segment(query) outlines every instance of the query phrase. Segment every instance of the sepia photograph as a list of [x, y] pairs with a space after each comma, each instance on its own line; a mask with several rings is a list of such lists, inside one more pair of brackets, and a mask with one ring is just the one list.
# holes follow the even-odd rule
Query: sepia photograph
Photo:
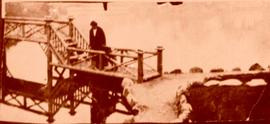
[[95, 124], [112, 123], [166, 123], [191, 124], [270, 124], [270, 116], [270, 74], [270, 1], [264, 0], [130, 0], [1, 0], [0, 11], [0, 123], [39, 123], [64, 124], [91, 123]]

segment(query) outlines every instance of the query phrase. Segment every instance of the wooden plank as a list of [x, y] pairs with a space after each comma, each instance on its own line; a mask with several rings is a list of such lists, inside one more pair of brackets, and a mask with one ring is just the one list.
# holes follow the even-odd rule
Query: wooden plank
[[80, 67], [72, 66], [68, 65], [60, 64], [51, 63], [51, 65], [55, 66], [69, 69], [77, 71], [86, 72], [90, 74], [96, 74], [108, 76], [122, 78], [128, 78], [137, 80], [137, 79], [129, 75], [125, 74], [118, 73], [114, 72], [108, 72], [100, 70], [96, 70], [89, 68], [85, 67], [81, 68]]
[[38, 18], [30, 17], [32, 18], [27, 17], [23, 17], [13, 16], [7, 16], [3, 19], [8, 20], [15, 20], [28, 21], [44, 21], [45, 19]]
[[[26, 17], [19, 17], [15, 16], [17, 17], [13, 16], [8, 16], [4, 18], [6, 21], [18, 21], [23, 22], [28, 21], [32, 22], [30, 21], [35, 22], [44, 22], [45, 24], [46, 19], [44, 18], [38, 18], [30, 17], [32, 18]], [[67, 24], [68, 24], [68, 21], [55, 20], [54, 19], [52, 23]]]
[[5, 23], [9, 23], [22, 24], [26, 24], [40, 26], [44, 26], [45, 24], [45, 22], [29, 21], [15, 20], [5, 20]]

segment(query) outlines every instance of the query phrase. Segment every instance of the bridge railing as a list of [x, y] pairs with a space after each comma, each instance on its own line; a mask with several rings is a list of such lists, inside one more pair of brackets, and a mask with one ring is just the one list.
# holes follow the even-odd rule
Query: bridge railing
[[69, 57], [68, 54], [68, 46], [65, 42], [63, 38], [61, 38], [55, 29], [50, 26], [50, 22], [48, 20], [47, 22], [47, 27], [46, 27], [48, 31], [47, 33], [48, 37], [49, 41], [48, 39], [50, 46], [51, 44], [51, 49], [54, 53], [60, 62], [62, 64], [67, 63], [68, 57]]
[[[61, 64], [73, 66], [72, 62], [72, 54], [77, 53], [83, 53], [84, 57], [80, 59], [80, 62], [92, 62], [88, 60], [90, 60], [94, 57], [98, 57], [100, 62], [98, 66], [98, 71], [110, 71], [114, 70], [114, 72], [118, 70], [119, 73], [125, 73], [126, 75], [130, 75], [139, 82], [143, 82], [148, 74], [148, 72], [153, 72], [157, 73], [153, 76], [158, 76], [162, 75], [162, 48], [158, 47], [155, 52], [150, 52], [146, 51], [129, 49], [117, 48], [112, 48], [108, 51], [98, 51], [89, 49], [89, 41], [85, 38], [77, 27], [73, 23], [73, 18], [70, 18], [66, 21], [59, 21], [47, 19], [46, 20], [42, 19], [25, 18], [13, 17], [7, 17], [5, 20], [6, 25], [5, 38], [13, 38], [11, 34], [14, 33], [18, 40], [24, 40], [47, 44], [49, 43], [49, 48], [54, 54]], [[146, 60], [150, 58], [155, 58], [156, 56], [155, 65], [157, 67], [153, 67], [152, 68], [153, 64], [146, 64]], [[108, 62], [111, 65], [107, 68], [103, 68], [104, 60]], [[40, 36], [44, 38], [33, 38], [37, 36]]]
[[[155, 52], [153, 52], [138, 50], [128, 49], [112, 48], [112, 51], [108, 53], [104, 51], [99, 51], [87, 49], [83, 49], [73, 48], [69, 47], [68, 50], [74, 52], [83, 52], [87, 53], [90, 57], [86, 60], [87, 62], [89, 58], [90, 59], [95, 56], [98, 56], [100, 62], [98, 66], [98, 69], [102, 71], [112, 71], [116, 72], [119, 71], [120, 73], [124, 73], [127, 75], [132, 75], [133, 79], [137, 80], [138, 82], [142, 82], [151, 78], [157, 77], [162, 75], [162, 53], [163, 49], [162, 47], [158, 47]], [[156, 62], [156, 67], [151, 67], [151, 65], [146, 66], [145, 60], [151, 58], [153, 58], [156, 57], [155, 64]], [[106, 60], [111, 65], [107, 67], [109, 68], [101, 68], [103, 67], [103, 63], [101, 62], [105, 62]], [[152, 72], [155, 72], [154, 75], [150, 75], [150, 77], [147, 77], [149, 70]]]
[[31, 20], [30, 19], [12, 18], [7, 18], [9, 17], [5, 18], [5, 25], [4, 36], [6, 39], [10, 39], [20, 41], [25, 40], [34, 42], [45, 43], [46, 41], [46, 35], [44, 25], [45, 27], [45, 22], [40, 20], [35, 19]]
[[84, 37], [78, 28], [71, 22], [72, 20], [73, 19], [69, 19], [70, 23], [70, 31], [68, 32], [71, 32], [70, 35], [75, 42], [77, 42], [77, 48], [84, 49], [89, 49], [89, 43]]

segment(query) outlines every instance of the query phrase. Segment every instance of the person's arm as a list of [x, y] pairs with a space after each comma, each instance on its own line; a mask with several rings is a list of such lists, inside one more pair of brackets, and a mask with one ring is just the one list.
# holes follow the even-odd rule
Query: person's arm
[[104, 32], [101, 28], [101, 34], [102, 40], [101, 44], [102, 46], [106, 46], [106, 37]]

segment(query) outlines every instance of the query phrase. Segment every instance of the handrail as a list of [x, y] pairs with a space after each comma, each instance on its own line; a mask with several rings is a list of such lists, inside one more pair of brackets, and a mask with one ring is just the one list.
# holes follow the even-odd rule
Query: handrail
[[45, 22], [39, 21], [41, 22], [36, 21], [32, 21], [31, 19], [31, 21], [27, 21], [15, 20], [5, 20], [5, 23], [14, 23], [27, 24], [31, 24], [40, 26], [45, 25]]
[[[26, 17], [21, 17], [7, 16], [9, 17], [5, 17], [4, 20], [7, 21], [5, 20], [9, 21], [13, 20], [26, 21], [31, 21], [40, 22], [44, 22], [49, 19], [43, 18], [36, 18], [30, 17], [32, 18]], [[68, 21], [54, 20], [53, 19], [53, 23], [68, 24]]]
[[55, 29], [51, 26], [51, 30], [54, 31], [52, 33], [54, 34], [58, 37], [60, 42], [61, 42], [62, 45], [63, 43], [64, 47], [68, 48], [66, 47], [68, 47], [67, 43], [63, 41], [63, 40], [59, 35]]
[[112, 48], [113, 50], [122, 51], [133, 52], [137, 53], [137, 50], [126, 48]]
[[77, 42], [78, 46], [76, 47], [83, 49], [89, 49], [89, 44], [85, 38], [83, 37], [81, 32], [77, 28], [74, 24], [72, 24], [73, 28], [72, 26], [73, 30], [73, 33], [72, 31], [74, 39], [72, 39], [76, 41], [74, 42]]
[[114, 56], [124, 57], [136, 59], [137, 57], [138, 56], [127, 55], [112, 53], [107, 53], [103, 51], [96, 50], [84, 49], [86, 50], [77, 48], [68, 47], [67, 49], [71, 51], [85, 52], [95, 54], [109, 55]]
[[45, 19], [37, 18], [21, 17], [8, 16], [3, 19], [5, 20], [15, 20], [28, 21], [37, 21], [35, 22], [39, 21], [42, 21], [43, 23]]
[[57, 58], [60, 59], [61, 64], [62, 63], [66, 63], [66, 60], [68, 56], [68, 49], [67, 51], [68, 46], [61, 38], [57, 33], [53, 27], [51, 27], [50, 30], [51, 35], [50, 40], [51, 41], [50, 44], [51, 45], [53, 50], [56, 54]]

